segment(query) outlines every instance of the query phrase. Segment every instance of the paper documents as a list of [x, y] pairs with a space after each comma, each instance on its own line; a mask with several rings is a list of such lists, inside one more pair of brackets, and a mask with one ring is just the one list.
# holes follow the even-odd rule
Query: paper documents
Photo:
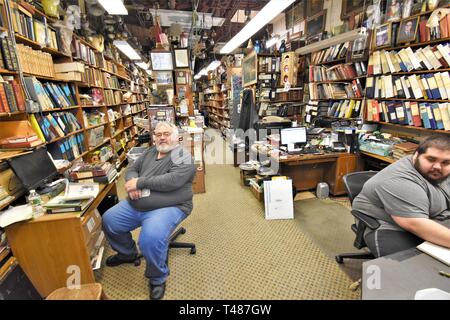
[[12, 224], [20, 221], [24, 221], [32, 218], [33, 216], [32, 212], [32, 208], [31, 206], [27, 204], [28, 205], [17, 206], [0, 213], [0, 227], [3, 228]]
[[99, 191], [99, 184], [97, 183], [67, 183], [64, 198], [67, 200], [78, 200], [94, 198], [98, 195]]
[[416, 247], [418, 248], [418, 249], [427, 254], [447, 265], [450, 266], [450, 249], [426, 241]]

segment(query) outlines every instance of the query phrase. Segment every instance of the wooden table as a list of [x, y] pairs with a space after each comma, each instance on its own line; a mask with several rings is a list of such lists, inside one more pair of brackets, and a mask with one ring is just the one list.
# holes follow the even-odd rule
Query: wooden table
[[320, 182], [325, 182], [329, 185], [331, 194], [336, 195], [341, 195], [346, 193], [342, 178], [345, 174], [362, 170], [362, 164], [356, 154], [344, 153], [326, 153], [322, 154], [290, 155], [285, 158], [280, 157], [278, 161], [280, 166], [280, 173], [289, 177], [293, 180], [293, 184], [298, 191], [302, 191], [315, 189]]
[[108, 185], [101, 185], [99, 194], [89, 207], [82, 212], [55, 214], [48, 214], [32, 220], [16, 223], [6, 227], [6, 234], [13, 253], [22, 268], [41, 296], [45, 297], [57, 289], [78, 283], [82, 284], [95, 283], [94, 273], [90, 260], [97, 255], [104, 237], [101, 227], [101, 217], [96, 209], [107, 195], [117, 194], [116, 181]]

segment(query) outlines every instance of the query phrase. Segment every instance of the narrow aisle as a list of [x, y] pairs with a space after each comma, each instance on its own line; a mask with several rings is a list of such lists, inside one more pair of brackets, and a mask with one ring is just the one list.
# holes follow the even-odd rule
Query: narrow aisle
[[[194, 242], [197, 246], [197, 255], [190, 255], [187, 249], [171, 249], [169, 260], [171, 271], [167, 284], [165, 299], [359, 299], [358, 294], [347, 289], [352, 282], [339, 268], [334, 260], [327, 257], [299, 228], [294, 220], [270, 221], [264, 220], [264, 211], [262, 203], [258, 202], [249, 189], [239, 183], [239, 169], [229, 165], [206, 165], [206, 193], [194, 196], [194, 211], [182, 224], [187, 229], [187, 233], [181, 237], [179, 241]], [[128, 266], [113, 268], [104, 267], [99, 273], [99, 279], [112, 299], [148, 299], [147, 282], [143, 275], [144, 269], [144, 262], [140, 267]], [[109, 247], [105, 255], [112, 254]], [[131, 292], [136, 296], [127, 296]]]

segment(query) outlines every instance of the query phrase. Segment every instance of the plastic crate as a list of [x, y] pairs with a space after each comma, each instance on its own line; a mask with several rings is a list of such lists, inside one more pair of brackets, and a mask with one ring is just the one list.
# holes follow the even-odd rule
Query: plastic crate
[[127, 154], [128, 163], [131, 164], [135, 162], [147, 149], [148, 151], [148, 147], [134, 147], [130, 149], [130, 150]]

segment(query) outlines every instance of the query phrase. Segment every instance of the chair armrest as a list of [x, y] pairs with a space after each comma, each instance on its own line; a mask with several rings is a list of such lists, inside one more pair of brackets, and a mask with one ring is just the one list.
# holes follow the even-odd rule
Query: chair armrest
[[353, 216], [362, 222], [368, 227], [373, 230], [374, 230], [380, 227], [380, 223], [375, 219], [371, 217], [356, 210], [352, 210], [351, 212]]

